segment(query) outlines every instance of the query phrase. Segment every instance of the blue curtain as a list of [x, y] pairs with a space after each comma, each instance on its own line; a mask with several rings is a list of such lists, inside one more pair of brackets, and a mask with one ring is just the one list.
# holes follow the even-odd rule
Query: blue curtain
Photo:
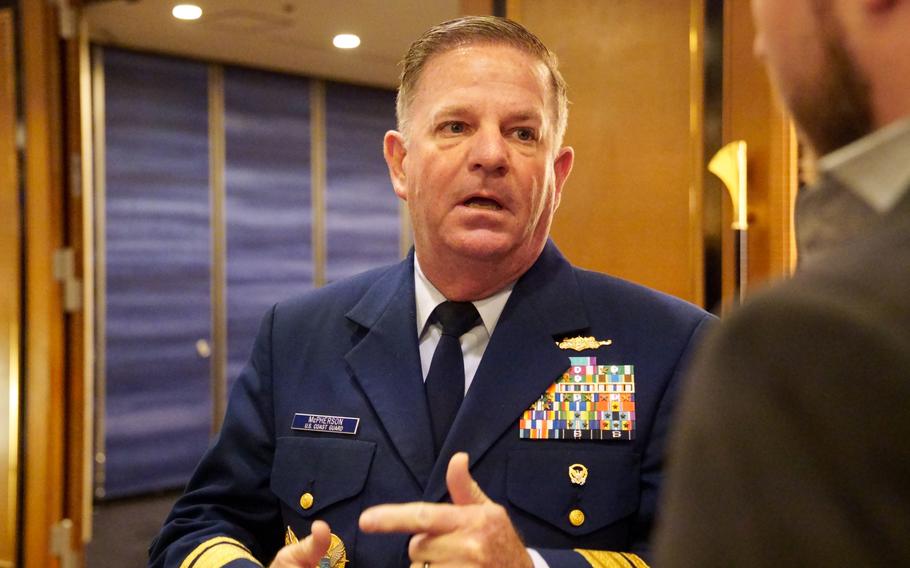
[[210, 368], [208, 360], [197, 355], [196, 342], [210, 338], [210, 220], [208, 166], [207, 68], [204, 64], [108, 49], [104, 50], [106, 126], [106, 230], [105, 237], [106, 273], [106, 383], [104, 420], [106, 451], [104, 490], [107, 498], [182, 485], [208, 443], [211, 424]]
[[248, 359], [252, 343], [263, 315], [275, 302], [300, 293], [312, 287], [313, 277], [311, 236], [310, 115], [309, 83], [307, 79], [237, 68], [226, 68], [225, 74], [226, 196], [228, 349], [228, 379], [231, 384]]
[[393, 193], [386, 164], [382, 155], [382, 142], [385, 131], [395, 128], [395, 94], [391, 91], [337, 83], [326, 83], [326, 157], [327, 165], [326, 214], [326, 280], [331, 282], [400, 258], [398, 198]]
[[[208, 65], [201, 63], [108, 48], [104, 50], [106, 122], [106, 206], [105, 213], [106, 297], [104, 427], [106, 450], [104, 496], [117, 497], [182, 487], [210, 441], [212, 410], [210, 364], [197, 350], [197, 342], [211, 342], [211, 229], [209, 184]], [[260, 320], [272, 304], [313, 287], [309, 79], [234, 67], [224, 68], [226, 165], [224, 174], [226, 195], [228, 383], [232, 383], [246, 362]], [[382, 156], [382, 135], [394, 125], [394, 92], [328, 82], [326, 86], [327, 178], [326, 200], [327, 276], [330, 281], [399, 259], [400, 227], [397, 204]]]

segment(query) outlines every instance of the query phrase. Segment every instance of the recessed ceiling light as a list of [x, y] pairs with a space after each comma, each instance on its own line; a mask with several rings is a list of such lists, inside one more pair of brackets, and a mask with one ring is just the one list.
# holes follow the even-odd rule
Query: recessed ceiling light
[[172, 10], [172, 14], [175, 18], [183, 20], [195, 20], [200, 18], [202, 14], [202, 10], [199, 6], [192, 4], [178, 4]]
[[352, 49], [358, 47], [361, 42], [360, 38], [354, 34], [338, 34], [333, 39], [333, 45], [338, 48], [343, 49]]

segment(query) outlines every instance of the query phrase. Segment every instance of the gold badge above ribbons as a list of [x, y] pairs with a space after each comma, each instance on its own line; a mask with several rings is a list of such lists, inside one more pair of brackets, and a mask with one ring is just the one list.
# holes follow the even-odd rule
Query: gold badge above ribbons
[[579, 336], [576, 337], [563, 339], [555, 344], [561, 349], [566, 350], [572, 349], [578, 352], [589, 349], [596, 349], [602, 346], [608, 346], [612, 344], [612, 340], [598, 340], [592, 336], [585, 337]]

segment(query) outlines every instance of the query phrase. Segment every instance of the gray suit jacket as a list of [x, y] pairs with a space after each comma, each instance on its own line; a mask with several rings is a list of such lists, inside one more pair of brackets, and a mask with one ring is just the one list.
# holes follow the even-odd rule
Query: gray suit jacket
[[755, 297], [714, 331], [692, 369], [691, 381], [678, 415], [662, 518], [658, 524], [657, 566], [835, 566], [910, 565], [910, 194], [908, 190], [894, 209], [861, 234], [834, 247], [787, 282]]

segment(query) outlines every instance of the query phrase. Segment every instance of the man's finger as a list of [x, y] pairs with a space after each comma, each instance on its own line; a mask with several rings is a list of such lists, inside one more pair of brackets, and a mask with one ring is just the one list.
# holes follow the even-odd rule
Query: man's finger
[[461, 533], [451, 533], [436, 535], [430, 535], [426, 533], [420, 533], [413, 536], [409, 541], [408, 552], [411, 561], [421, 563], [429, 561], [435, 567], [444, 561], [448, 561], [452, 566], [464, 566], [469, 564], [470, 550]]
[[469, 455], [463, 451], [452, 456], [448, 465], [446, 477], [447, 487], [453, 503], [457, 505], [476, 505], [488, 503], [490, 500], [473, 478], [469, 471]]
[[418, 533], [441, 534], [455, 530], [460, 526], [462, 514], [457, 507], [447, 504], [439, 504], [423, 502], [404, 503], [406, 504], [382, 505], [369, 508], [361, 514], [359, 522], [361, 530], [370, 533], [400, 533], [413, 534]]
[[272, 565], [273, 568], [309, 568], [317, 566], [319, 562], [327, 553], [331, 540], [331, 534], [329, 525], [322, 521], [314, 521], [311, 528], [311, 534], [301, 541], [283, 548], [279, 553]]

